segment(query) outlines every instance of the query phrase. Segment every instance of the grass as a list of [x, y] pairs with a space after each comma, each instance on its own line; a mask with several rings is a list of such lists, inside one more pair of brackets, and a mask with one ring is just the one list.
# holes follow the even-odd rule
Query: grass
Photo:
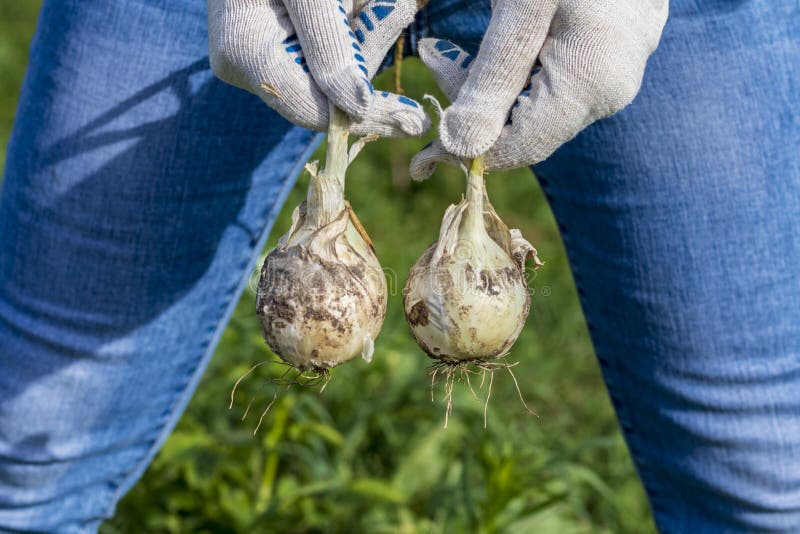
[[[533, 311], [511, 357], [521, 363], [514, 369], [527, 402], [541, 417], [530, 417], [521, 405], [509, 376], [496, 376], [487, 427], [483, 429], [483, 406], [464, 388], [457, 388], [449, 428], [443, 429], [444, 407], [441, 388], [431, 403], [428, 370], [431, 363], [415, 345], [405, 324], [399, 292], [411, 265], [436, 236], [445, 206], [458, 200], [465, 187], [462, 173], [442, 168], [430, 182], [410, 185], [404, 174], [408, 158], [427, 140], [381, 141], [368, 145], [349, 172], [348, 197], [372, 237], [383, 266], [390, 270], [390, 300], [386, 321], [371, 365], [360, 360], [336, 369], [325, 392], [295, 388], [283, 392], [266, 417], [261, 431], [253, 438], [254, 417], [239, 421], [248, 400], [255, 396], [253, 411], [271, 402], [274, 390], [268, 380], [283, 371], [279, 366], [262, 366], [241, 384], [233, 411], [226, 410], [232, 383], [255, 363], [273, 359], [261, 339], [254, 311], [254, 294], [246, 292], [184, 417], [138, 485], [120, 503], [115, 517], [102, 526], [102, 533], [153, 532], [249, 533], [254, 532], [382, 532], [637, 533], [654, 531], [644, 496], [619, 432], [593, 354], [555, 222], [530, 170], [491, 174], [488, 180], [489, 193], [500, 215], [533, 242], [546, 264], [533, 282]], [[0, 15], [0, 141], [5, 148], [36, 12], [35, 2], [1, 2]], [[414, 98], [436, 91], [430, 76], [418, 62], [408, 61], [404, 74], [407, 93]], [[302, 175], [275, 226], [270, 245], [289, 227], [291, 209], [304, 195], [308, 177]], [[383, 74], [378, 84], [388, 88], [392, 74]]]

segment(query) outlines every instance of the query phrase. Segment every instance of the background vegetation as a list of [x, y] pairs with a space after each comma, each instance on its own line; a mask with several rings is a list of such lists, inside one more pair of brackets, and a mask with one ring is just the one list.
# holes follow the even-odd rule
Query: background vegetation
[[[533, 283], [533, 310], [521, 338], [512, 353], [523, 394], [540, 418], [530, 417], [521, 406], [508, 374], [496, 376], [487, 429], [483, 429], [483, 406], [463, 388], [455, 395], [455, 410], [448, 429], [443, 428], [442, 390], [431, 403], [427, 359], [411, 340], [395, 290], [373, 364], [360, 361], [338, 368], [324, 394], [295, 388], [282, 393], [257, 436], [251, 436], [256, 419], [238, 420], [248, 399], [256, 395], [254, 410], [270, 402], [274, 389], [267, 379], [282, 371], [276, 366], [263, 366], [242, 385], [234, 411], [227, 411], [228, 394], [235, 380], [254, 364], [272, 358], [259, 335], [252, 292], [245, 293], [205, 376], [183, 419], [139, 484], [120, 503], [116, 516], [101, 528], [106, 534], [136, 532], [421, 532], [617, 533], [654, 531], [644, 496], [623, 442], [595, 362], [555, 222], [530, 171], [490, 175], [489, 190], [498, 211], [511, 227], [520, 227], [547, 263]], [[402, 285], [410, 265], [436, 236], [445, 207], [460, 198], [464, 178], [455, 170], [442, 170], [427, 184], [409, 184], [405, 174], [408, 157], [426, 141], [382, 141], [369, 145], [352, 168], [348, 184], [349, 198], [372, 236], [383, 265], [397, 273], [395, 289]], [[0, 163], [1, 167], [39, 2], [0, 0]], [[407, 61], [403, 80], [410, 97], [436, 91], [431, 79], [416, 60]], [[308, 177], [301, 177], [271, 236], [271, 244], [288, 228], [291, 209], [303, 196]], [[390, 88], [391, 73], [384, 73], [378, 84]]]

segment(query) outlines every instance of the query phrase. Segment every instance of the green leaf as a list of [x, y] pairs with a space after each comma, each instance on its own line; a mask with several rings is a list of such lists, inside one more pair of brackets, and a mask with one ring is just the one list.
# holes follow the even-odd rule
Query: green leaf
[[350, 491], [358, 495], [363, 498], [387, 502], [397, 504], [402, 504], [406, 502], [406, 495], [386, 481], [379, 479], [362, 478], [352, 481], [349, 486]]

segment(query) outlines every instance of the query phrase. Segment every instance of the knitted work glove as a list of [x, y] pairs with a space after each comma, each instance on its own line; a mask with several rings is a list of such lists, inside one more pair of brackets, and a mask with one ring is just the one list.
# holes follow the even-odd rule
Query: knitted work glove
[[318, 131], [325, 131], [328, 126], [328, 98], [351, 117], [351, 132], [357, 135], [375, 134], [389, 137], [421, 135], [429, 126], [429, 120], [419, 103], [405, 97], [386, 92], [374, 93], [370, 80], [399, 34], [413, 19], [417, 9], [416, 0], [237, 0], [208, 0], [209, 54], [212, 70], [222, 80], [259, 96], [271, 107], [292, 123]]
[[491, 19], [476, 60], [451, 42], [432, 39], [422, 40], [419, 46], [420, 57], [433, 71], [440, 86], [453, 103], [441, 116], [438, 139], [412, 159], [411, 174], [416, 179], [424, 179], [432, 173], [438, 160], [454, 163], [486, 153], [487, 169], [507, 169], [530, 165], [543, 160], [593, 122], [616, 112], [631, 103], [639, 90], [647, 60], [658, 44], [668, 11], [668, 0], [495, 0]]

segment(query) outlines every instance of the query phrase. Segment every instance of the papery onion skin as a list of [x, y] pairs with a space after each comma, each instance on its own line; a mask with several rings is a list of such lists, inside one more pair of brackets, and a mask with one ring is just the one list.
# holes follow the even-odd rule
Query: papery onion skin
[[434, 262], [435, 243], [425, 252], [412, 269], [404, 291], [404, 306], [408, 323], [420, 347], [432, 358], [453, 363], [461, 361], [490, 360], [503, 356], [518, 338], [530, 309], [530, 296], [522, 273], [511, 260], [506, 267], [499, 269], [455, 259], [448, 255]]
[[257, 310], [265, 340], [270, 348], [286, 362], [302, 370], [325, 370], [357, 357], [371, 358], [374, 341], [380, 330], [385, 316], [387, 291], [385, 278], [380, 265], [370, 245], [364, 241], [346, 212], [314, 236], [306, 239], [304, 244], [281, 244], [267, 256], [262, 269], [257, 298]]
[[525, 278], [525, 260], [533, 257], [535, 269], [542, 265], [533, 246], [523, 238], [519, 230], [509, 230], [499, 217], [489, 201], [484, 184], [482, 159], [476, 159], [469, 174], [466, 198], [448, 208], [443, 219], [438, 241], [428, 248], [411, 270], [404, 289], [404, 309], [408, 323], [419, 346], [432, 358], [449, 363], [487, 361], [505, 356], [520, 334], [530, 310], [530, 295]]
[[387, 299], [386, 279], [369, 237], [344, 197], [345, 175], [348, 165], [369, 139], [360, 139], [348, 150], [349, 120], [346, 114], [329, 102], [330, 117], [327, 160], [324, 169], [319, 170], [316, 162], [305, 165], [311, 176], [306, 200], [295, 209], [291, 228], [265, 260], [259, 281], [256, 304], [263, 335], [268, 346], [287, 363], [301, 370], [325, 371], [360, 355], [368, 362], [372, 358], [375, 340], [384, 322]]

